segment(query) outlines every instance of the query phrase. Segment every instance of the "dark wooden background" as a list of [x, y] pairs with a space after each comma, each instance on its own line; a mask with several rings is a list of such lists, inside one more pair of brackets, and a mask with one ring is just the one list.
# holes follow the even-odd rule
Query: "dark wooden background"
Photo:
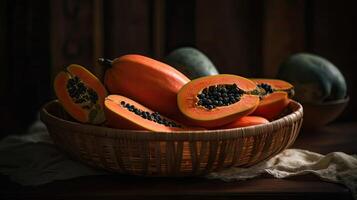
[[0, 70], [1, 94], [0, 106], [2, 135], [25, 130], [29, 123], [35, 119], [37, 111], [43, 103], [53, 98], [52, 81], [54, 75], [70, 63], [77, 63], [85, 66], [101, 78], [103, 71], [94, 61], [99, 57], [114, 58], [127, 53], [137, 53], [161, 59], [170, 51], [180, 46], [193, 46], [207, 54], [222, 73], [232, 73], [250, 77], [275, 77], [278, 64], [290, 54], [303, 51], [315, 53], [327, 58], [338, 66], [347, 79], [351, 100], [349, 106], [339, 120], [354, 120], [357, 109], [357, 95], [353, 92], [357, 87], [357, 80], [354, 76], [354, 68], [357, 62], [357, 16], [355, 0], [336, 1], [314, 0], [226, 0], [222, 1], [208, 0], [184, 0], [180, 1], [150, 0], [40, 0], [34, 1], [12, 0], [1, 0], [0, 5], [0, 40], [1, 66]]

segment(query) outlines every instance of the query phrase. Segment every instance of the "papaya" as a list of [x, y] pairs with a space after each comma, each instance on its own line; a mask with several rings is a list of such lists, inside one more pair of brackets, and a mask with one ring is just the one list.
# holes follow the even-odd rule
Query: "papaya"
[[276, 79], [250, 79], [257, 84], [257, 90], [261, 100], [258, 106], [252, 115], [261, 116], [270, 120], [272, 120], [276, 118], [280, 115], [290, 102], [290, 97], [294, 96], [294, 89], [293, 85], [285, 81]]
[[83, 123], [100, 124], [105, 121], [105, 117], [103, 107], [104, 99], [107, 95], [107, 92], [104, 86], [97, 77], [85, 68], [79, 65], [72, 64], [67, 67], [65, 71], [62, 71], [57, 74], [54, 80], [54, 90], [57, 97], [59, 101], [67, 112], [75, 119]]
[[104, 105], [105, 114], [107, 119], [107, 126], [120, 129], [139, 130], [146, 130], [158, 132], [183, 131], [184, 130], [204, 130], [201, 128], [191, 128], [187, 127], [152, 110], [124, 96], [118, 95], [110, 95], [105, 98]]
[[256, 84], [252, 81], [241, 76], [225, 74], [215, 75], [198, 78], [191, 81], [183, 86], [180, 90], [177, 96], [178, 107], [183, 114], [194, 124], [200, 126], [209, 128], [221, 126], [232, 122], [238, 118], [250, 114], [255, 110], [259, 103], [259, 95], [249, 94], [256, 89]]
[[295, 86], [296, 95], [294, 99], [302, 103], [312, 103], [317, 104], [346, 98], [347, 94], [347, 87], [345, 79], [343, 75], [335, 65], [328, 60], [320, 56], [307, 53], [298, 53], [290, 56], [280, 64], [277, 76], [277, 78], [288, 81]]
[[265, 97], [263, 97], [255, 111], [251, 115], [261, 116], [270, 120], [273, 120], [277, 118], [284, 110], [288, 105], [290, 101], [286, 92], [275, 92], [271, 94], [270, 94]]
[[174, 67], [181, 72], [191, 79], [194, 79], [205, 76], [215, 75], [219, 74], [219, 73], [217, 69], [210, 59], [202, 52], [195, 48], [191, 47], [182, 47], [177, 49], [176, 49], [171, 52], [166, 56], [165, 61], [170, 65]]
[[257, 125], [269, 123], [270, 122], [266, 119], [262, 117], [258, 116], [244, 116], [240, 118], [239, 118], [232, 122], [223, 126], [219, 127], [219, 129], [227, 129], [234, 128], [245, 127]]
[[176, 117], [180, 115], [177, 105], [177, 101], [176, 97], [178, 92], [184, 84], [185, 84], [191, 80], [174, 68], [166, 64], [156, 60], [140, 55], [129, 54], [122, 56], [111, 61], [104, 59], [99, 59], [100, 62], [104, 64], [111, 64], [110, 68], [106, 70], [104, 77], [104, 83], [110, 93], [115, 94], [123, 95], [147, 107], [163, 114], [169, 117]]

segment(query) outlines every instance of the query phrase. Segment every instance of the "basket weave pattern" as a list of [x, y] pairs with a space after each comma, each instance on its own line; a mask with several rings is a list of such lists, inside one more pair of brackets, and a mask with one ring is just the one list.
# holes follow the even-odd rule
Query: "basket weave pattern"
[[57, 101], [52, 101], [44, 106], [41, 112], [41, 118], [47, 126], [50, 134], [57, 146], [66, 152], [74, 158], [92, 166], [120, 173], [151, 176], [191, 176], [202, 175], [232, 166], [239, 166], [243, 167], [253, 165], [261, 161], [272, 157], [291, 145], [295, 140], [299, 132], [302, 122], [303, 110], [301, 105], [293, 101], [289, 105], [289, 113], [283, 117], [270, 123], [256, 126], [223, 130], [195, 131], [182, 131], [166, 133], [113, 129], [105, 127], [81, 124], [70, 120], [68, 116]]

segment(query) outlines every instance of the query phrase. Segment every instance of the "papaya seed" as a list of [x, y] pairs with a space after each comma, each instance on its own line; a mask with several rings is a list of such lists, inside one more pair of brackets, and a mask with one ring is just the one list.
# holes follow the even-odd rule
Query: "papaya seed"
[[264, 90], [263, 93], [265, 94], [269, 94], [274, 92], [271, 86], [271, 85], [264, 83], [259, 84], [257, 85], [259, 88]]
[[93, 106], [94, 105], [98, 103], [98, 98], [99, 100], [98, 94], [91, 88], [86, 87], [84, 83], [80, 80], [78, 76], [74, 76], [67, 81], [67, 83], [66, 87], [69, 95], [73, 100], [74, 103], [79, 104], [85, 104], [81, 107], [88, 110], [92, 108]]
[[197, 94], [197, 98], [198, 98], [197, 104], [198, 106], [202, 106], [209, 110], [222, 106], [227, 106], [231, 104], [233, 104], [239, 101], [242, 94], [244, 94], [244, 91], [239, 88], [236, 84], [227, 84], [223, 85], [216, 85], [207, 87], [202, 90], [201, 93]]
[[145, 119], [156, 122], [156, 123], [161, 124], [165, 126], [172, 127], [181, 127], [181, 125], [177, 124], [174, 122], [161, 117], [161, 115], [157, 112], [152, 112], [152, 113], [145, 111], [143, 111], [135, 107], [135, 106], [125, 102], [126, 101], [121, 101], [120, 104], [123, 108], [125, 108], [131, 112], [132, 112], [141, 117], [144, 119]]

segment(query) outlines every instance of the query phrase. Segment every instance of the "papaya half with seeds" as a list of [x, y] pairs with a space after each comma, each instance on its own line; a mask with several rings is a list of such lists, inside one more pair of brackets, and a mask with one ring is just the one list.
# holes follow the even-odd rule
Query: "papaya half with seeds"
[[180, 72], [167, 64], [161, 62], [141, 55], [125, 55], [115, 59], [111, 62], [105, 59], [98, 60], [102, 63], [112, 64], [110, 68], [105, 71], [104, 83], [111, 94], [118, 94], [123, 95], [154, 110], [171, 117], [181, 115], [177, 107], [177, 102], [176, 97], [178, 92], [184, 84], [185, 84], [191, 80]]
[[107, 95], [107, 91], [103, 85], [96, 76], [95, 76], [89, 71], [83, 67], [75, 64], [72, 64], [67, 67], [65, 71], [62, 71], [57, 74], [54, 80], [54, 87], [55, 93], [59, 101], [67, 112], [75, 119], [83, 123], [100, 124], [104, 122], [105, 118], [103, 109], [103, 105], [104, 99]]
[[270, 122], [266, 119], [262, 117], [258, 116], [244, 116], [226, 125], [219, 127], [219, 129], [227, 129], [234, 128], [245, 127], [257, 125], [269, 123]]
[[254, 79], [250, 79], [257, 84], [259, 92], [259, 94], [267, 94], [275, 92], [285, 92], [287, 93], [289, 98], [291, 98], [293, 97], [295, 93], [294, 90], [294, 86], [288, 82], [284, 81], [285, 80], [274, 79], [256, 78]]
[[183, 125], [162, 115], [157, 112], [155, 112], [148, 108], [126, 97], [119, 95], [110, 95], [106, 97], [104, 104], [105, 106], [105, 113], [107, 120], [107, 125], [114, 128], [134, 130], [147, 130], [159, 132], [181, 131], [186, 130], [204, 130], [200, 128], [190, 128]]
[[252, 79], [257, 85], [258, 89], [258, 93], [261, 99], [258, 106], [252, 115], [262, 116], [270, 120], [272, 120], [278, 117], [282, 111], [286, 108], [290, 101], [289, 98], [294, 95], [294, 86], [289, 83], [285, 81], [276, 79]]
[[178, 107], [182, 113], [196, 125], [209, 128], [221, 126], [229, 123], [240, 117], [250, 114], [255, 110], [259, 103], [259, 96], [250, 94], [252, 91], [256, 89], [256, 84], [252, 81], [243, 77], [234, 75], [224, 74], [219, 75], [215, 75], [199, 78], [191, 81], [181, 88], [177, 96]]

